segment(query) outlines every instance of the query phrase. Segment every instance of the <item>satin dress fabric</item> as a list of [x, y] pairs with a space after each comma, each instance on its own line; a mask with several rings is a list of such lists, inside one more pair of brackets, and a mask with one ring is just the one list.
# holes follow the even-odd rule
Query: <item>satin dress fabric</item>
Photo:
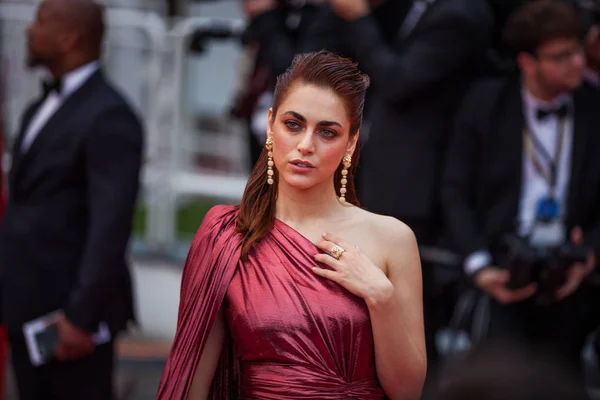
[[[230, 206], [214, 206], [205, 216], [193, 240], [184, 266], [181, 283], [180, 300], [176, 332], [157, 392], [156, 400], [187, 400], [193, 378], [213, 324], [221, 308], [230, 283], [239, 263], [241, 239], [235, 233], [238, 209]], [[232, 342], [227, 337], [211, 385], [210, 400], [238, 400], [238, 369], [232, 351]]]
[[230, 284], [226, 297], [226, 318], [234, 345], [235, 355], [240, 367], [239, 396], [243, 400], [274, 399], [384, 399], [384, 394], [378, 382], [375, 367], [373, 335], [368, 310], [363, 299], [353, 295], [338, 284], [315, 274], [312, 270], [317, 264], [313, 257], [320, 252], [314, 244], [283, 222], [276, 220], [273, 228], [267, 237], [254, 247], [248, 260], [240, 264]]
[[385, 395], [376, 376], [374, 345], [369, 313], [364, 301], [334, 282], [318, 276], [311, 269], [319, 264], [313, 259], [319, 250], [313, 243], [285, 223], [276, 220], [269, 234], [253, 247], [247, 260], [239, 261], [239, 237], [233, 232], [238, 208], [220, 206], [210, 211], [195, 238], [184, 271], [177, 333], [160, 385], [157, 399], [185, 399], [208, 334], [219, 309], [223, 309], [229, 333], [212, 384], [211, 399], [269, 400], [278, 399], [384, 399]]

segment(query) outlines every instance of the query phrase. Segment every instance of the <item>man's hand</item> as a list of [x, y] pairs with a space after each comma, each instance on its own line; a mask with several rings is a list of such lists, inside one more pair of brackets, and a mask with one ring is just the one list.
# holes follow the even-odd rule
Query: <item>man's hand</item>
[[[556, 299], [561, 300], [571, 295], [578, 289], [582, 282], [593, 270], [596, 264], [596, 259], [595, 255], [592, 251], [588, 256], [585, 263], [576, 263], [570, 267], [566, 274], [566, 282], [556, 291]], [[575, 245], [583, 245], [583, 233], [580, 227], [575, 227], [571, 233], [571, 242]]]
[[532, 283], [522, 288], [514, 290], [508, 289], [506, 286], [510, 279], [510, 273], [506, 270], [495, 267], [489, 267], [477, 273], [474, 280], [476, 285], [491, 296], [497, 301], [502, 304], [509, 304], [525, 300], [534, 295], [537, 289], [537, 285]]
[[75, 360], [89, 355], [93, 353], [95, 347], [90, 333], [84, 331], [74, 325], [65, 318], [61, 318], [56, 324], [58, 331], [58, 345], [56, 357], [60, 361]]
[[330, 5], [336, 14], [343, 19], [350, 22], [354, 21], [370, 13], [370, 8], [368, 0], [329, 0]]

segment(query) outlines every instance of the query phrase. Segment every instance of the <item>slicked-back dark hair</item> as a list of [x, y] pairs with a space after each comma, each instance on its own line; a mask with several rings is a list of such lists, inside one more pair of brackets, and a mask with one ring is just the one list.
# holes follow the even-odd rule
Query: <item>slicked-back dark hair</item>
[[[279, 107], [282, 103], [295, 83], [314, 85], [318, 87], [330, 89], [343, 99], [351, 123], [350, 130], [351, 137], [357, 134], [362, 122], [366, 93], [370, 83], [370, 78], [359, 70], [357, 64], [348, 59], [327, 51], [315, 52], [296, 55], [289, 69], [278, 77], [274, 93], [272, 118], [276, 117]], [[245, 258], [251, 246], [263, 237], [272, 228], [275, 218], [275, 204], [277, 197], [278, 172], [274, 169], [274, 185], [268, 185], [266, 181], [268, 155], [264, 148], [254, 167], [249, 179], [241, 201], [237, 232], [243, 236], [241, 255]], [[346, 201], [358, 206], [359, 204], [352, 178], [356, 173], [360, 150], [357, 144], [349, 171], [347, 186]], [[340, 159], [340, 168], [335, 172], [334, 182], [336, 193], [340, 190], [342, 177], [341, 172], [342, 168]]]

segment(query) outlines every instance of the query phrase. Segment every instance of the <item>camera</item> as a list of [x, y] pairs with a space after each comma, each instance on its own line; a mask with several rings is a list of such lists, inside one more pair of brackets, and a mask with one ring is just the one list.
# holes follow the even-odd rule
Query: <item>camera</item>
[[531, 245], [526, 238], [513, 235], [507, 235], [504, 240], [507, 249], [506, 253], [506, 266], [510, 273], [511, 278], [507, 285], [508, 289], [518, 289], [524, 287], [533, 282], [537, 283], [538, 289], [535, 301], [539, 304], [551, 304], [556, 300], [555, 295], [556, 291], [565, 283], [567, 270], [574, 264], [586, 262], [590, 249], [583, 246], [577, 246], [567, 243], [552, 247], [536, 247]]

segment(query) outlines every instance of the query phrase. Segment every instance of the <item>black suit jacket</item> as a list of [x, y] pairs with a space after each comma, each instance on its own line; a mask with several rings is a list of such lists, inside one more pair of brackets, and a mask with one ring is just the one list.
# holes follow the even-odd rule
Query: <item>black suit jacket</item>
[[106, 81], [101, 71], [97, 71], [76, 91], [69, 97], [42, 129], [25, 154], [20, 150], [24, 134], [41, 101], [36, 102], [25, 111], [13, 153], [13, 164], [9, 176], [9, 200], [0, 229], [0, 294], [2, 322], [13, 332], [20, 331], [24, 322], [62, 308], [70, 320], [83, 329], [95, 331], [100, 321], [106, 321], [113, 332], [122, 329], [133, 316], [131, 280], [126, 258], [126, 251], [137, 192], [143, 145], [142, 129], [139, 121], [126, 102]]
[[299, 20], [298, 26], [293, 29], [289, 28], [287, 22], [292, 11], [287, 7], [282, 7], [265, 12], [251, 19], [250, 23], [242, 36], [243, 44], [259, 43], [258, 59], [268, 67], [272, 75], [276, 77], [287, 70], [296, 54], [324, 49], [338, 53], [342, 53], [339, 31], [341, 27], [342, 21], [325, 5], [316, 5], [308, 3], [299, 9], [294, 11]]
[[438, 211], [438, 177], [442, 163], [442, 150], [451, 131], [449, 124], [467, 84], [480, 62], [491, 39], [492, 15], [487, 2], [466, 0], [438, 0], [426, 12], [408, 37], [402, 38], [400, 34], [391, 46], [386, 43], [374, 19], [368, 16], [346, 25], [344, 36], [360, 68], [371, 77], [372, 112], [369, 119], [371, 123], [368, 140], [361, 164], [362, 175], [360, 196], [364, 206], [379, 213], [412, 219], [431, 219]]
[[[455, 124], [455, 133], [448, 150], [442, 193], [444, 213], [455, 246], [464, 256], [480, 249], [490, 249], [494, 254], [504, 234], [516, 232], [522, 180], [523, 138], [524, 121], [520, 81], [517, 77], [504, 80], [482, 82], [475, 86], [466, 98]], [[600, 159], [597, 154], [600, 144], [600, 116], [596, 109], [599, 101], [597, 92], [582, 88], [573, 94], [574, 117], [571, 173], [567, 196], [566, 223], [569, 230], [578, 225], [584, 230], [584, 242], [600, 251]]]

